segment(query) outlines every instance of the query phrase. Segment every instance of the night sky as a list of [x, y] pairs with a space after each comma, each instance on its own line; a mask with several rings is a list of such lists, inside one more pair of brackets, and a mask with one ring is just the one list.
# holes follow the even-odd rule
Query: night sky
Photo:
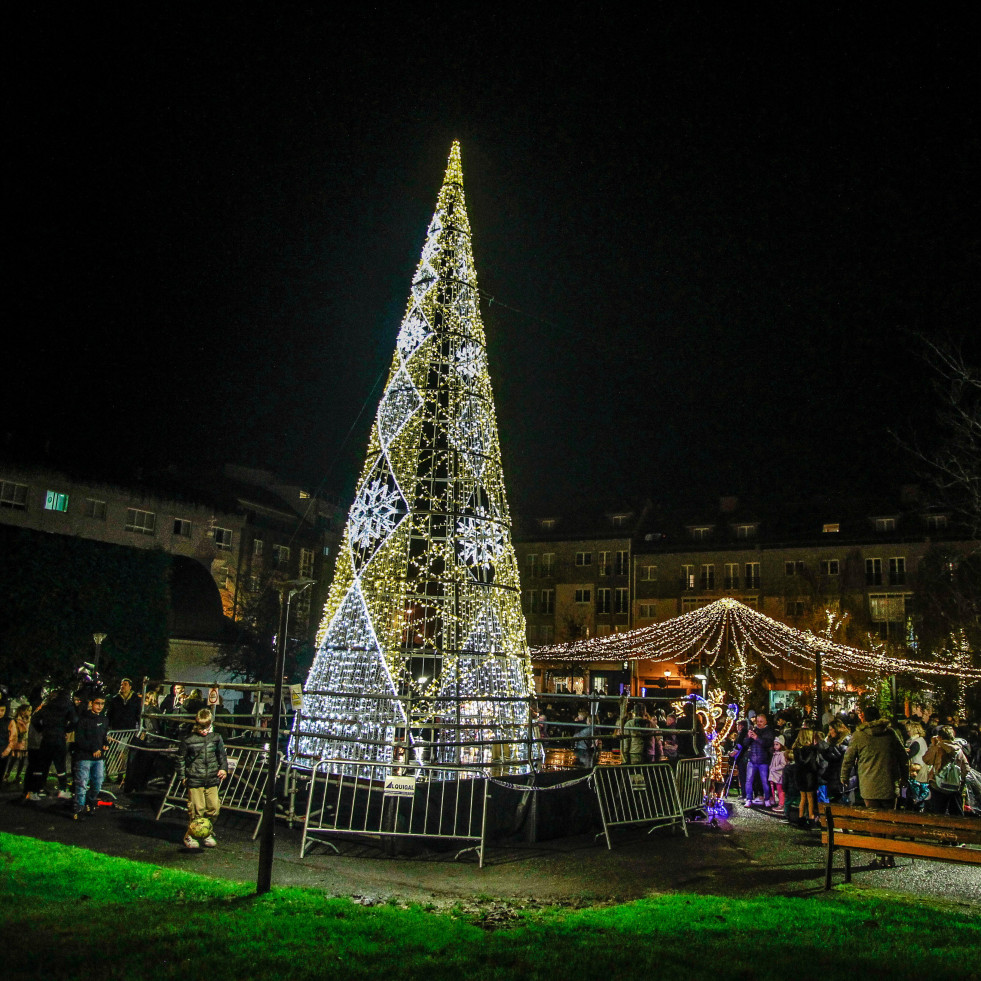
[[431, 3], [340, 14], [324, 5], [229, 5], [213, 11], [177, 5], [26, 11], [10, 36], [13, 259], [8, 258], [4, 433], [50, 445], [54, 457], [79, 454], [133, 466], [233, 462], [263, 466], [350, 498], [452, 139], [459, 140], [512, 511], [555, 507], [586, 494], [599, 502], [641, 496], [679, 504], [725, 494], [758, 497], [877, 491], [890, 494], [915, 472], [887, 431], [929, 439], [934, 405], [914, 333], [953, 338], [976, 358], [981, 256], [977, 196], [980, 152], [976, 34], [949, 12], [900, 21], [893, 5], [859, 15], [822, 6], [650, 4], [641, 15], [613, 5], [480, 5]]

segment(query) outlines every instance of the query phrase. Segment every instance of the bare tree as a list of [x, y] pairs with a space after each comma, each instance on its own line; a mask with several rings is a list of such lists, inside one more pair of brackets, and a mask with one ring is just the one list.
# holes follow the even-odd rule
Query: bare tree
[[925, 467], [927, 475], [942, 501], [954, 515], [963, 521], [974, 539], [981, 537], [981, 370], [967, 362], [960, 349], [922, 336], [925, 352], [925, 358], [934, 374], [934, 386], [940, 405], [937, 415], [941, 430], [940, 440], [935, 447], [927, 448], [914, 444], [907, 446]]

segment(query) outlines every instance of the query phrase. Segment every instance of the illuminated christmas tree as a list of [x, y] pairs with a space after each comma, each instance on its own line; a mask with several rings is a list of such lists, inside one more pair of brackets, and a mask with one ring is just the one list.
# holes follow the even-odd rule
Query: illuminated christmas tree
[[[496, 419], [463, 188], [459, 145], [455, 142], [413, 282], [387, 382], [377, 410], [367, 455], [350, 512], [318, 638], [318, 650], [306, 684], [298, 752], [303, 757], [386, 763], [424, 757], [432, 762], [472, 765], [525, 758], [531, 673], [501, 461]], [[366, 774], [369, 768], [337, 765], [334, 770]], [[404, 754], [392, 751], [397, 742], [409, 745]]]

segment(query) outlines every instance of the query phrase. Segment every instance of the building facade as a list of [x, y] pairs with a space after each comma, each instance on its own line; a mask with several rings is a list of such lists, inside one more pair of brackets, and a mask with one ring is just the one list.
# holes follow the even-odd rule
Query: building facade
[[315, 579], [315, 586], [296, 598], [291, 608], [291, 635], [312, 640], [331, 576], [342, 518], [337, 501], [315, 496], [264, 471], [229, 466], [221, 473], [202, 477], [168, 472], [145, 479], [109, 480], [0, 456], [0, 522], [42, 533], [74, 536], [132, 548], [153, 549], [195, 560], [208, 571], [218, 588], [226, 618], [241, 620], [262, 590], [299, 577]]
[[[914, 488], [905, 488], [897, 502], [826, 502], [761, 511], [747, 508], [734, 498], [722, 498], [714, 508], [668, 513], [648, 505], [589, 517], [552, 514], [523, 520], [516, 548], [521, 566], [521, 586], [530, 646], [540, 647], [632, 629], [669, 620], [728, 596], [790, 626], [817, 631], [827, 627], [828, 611], [847, 618], [848, 642], [869, 633], [893, 645], [917, 646], [913, 602], [919, 567], [930, 550], [941, 549], [951, 566], [973, 547], [946, 513], [921, 505]], [[691, 669], [654, 671], [639, 663], [596, 664], [583, 671], [536, 661], [538, 690], [633, 691], [649, 686], [681, 691], [699, 688]], [[800, 686], [801, 677], [774, 678], [775, 685]]]

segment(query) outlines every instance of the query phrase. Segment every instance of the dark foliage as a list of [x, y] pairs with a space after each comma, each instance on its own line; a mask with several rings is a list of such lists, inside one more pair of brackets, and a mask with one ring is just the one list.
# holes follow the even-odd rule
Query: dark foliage
[[105, 678], [162, 676], [167, 651], [170, 557], [161, 551], [133, 549], [66, 536], [51, 535], [0, 525], [0, 596], [0, 679], [14, 691], [25, 691], [37, 683], [69, 684], [77, 667], [94, 656], [93, 632], [106, 632], [99, 669]]

